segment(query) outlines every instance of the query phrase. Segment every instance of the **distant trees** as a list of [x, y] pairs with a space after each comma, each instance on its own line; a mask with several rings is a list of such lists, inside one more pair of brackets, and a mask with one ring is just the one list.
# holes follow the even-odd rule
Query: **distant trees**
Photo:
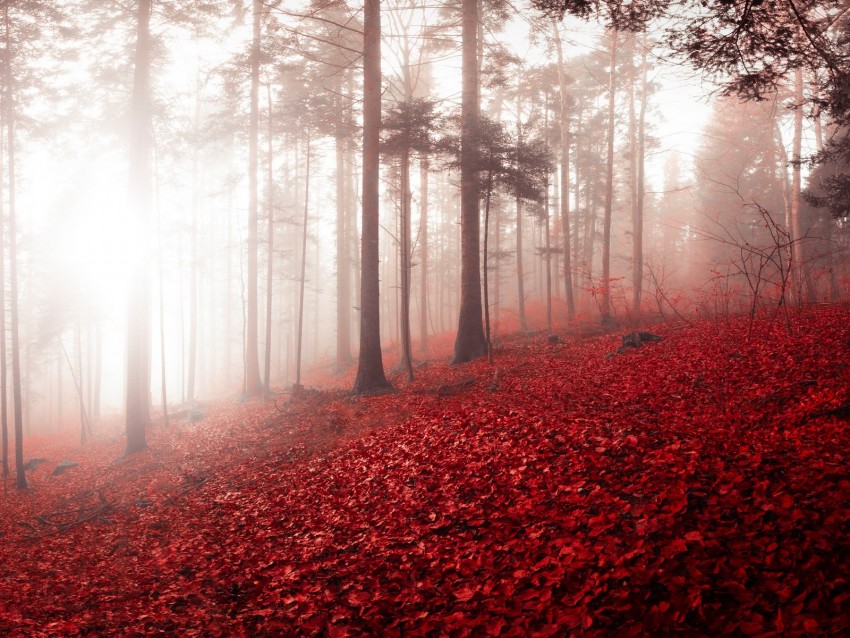
[[431, 152], [435, 143], [435, 135], [441, 128], [435, 102], [422, 98], [412, 98], [406, 101], [398, 102], [389, 109], [381, 124], [384, 134], [384, 154], [398, 158], [399, 185], [401, 202], [400, 211], [400, 234], [401, 306], [399, 319], [401, 323], [401, 367], [407, 372], [408, 380], [413, 380], [412, 345], [410, 323], [411, 267], [412, 256], [411, 233], [411, 206], [410, 169], [411, 159], [414, 154], [427, 155]]

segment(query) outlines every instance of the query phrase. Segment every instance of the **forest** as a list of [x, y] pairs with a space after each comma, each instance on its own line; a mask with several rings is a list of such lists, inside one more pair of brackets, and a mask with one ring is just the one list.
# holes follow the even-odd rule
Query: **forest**
[[850, 202], [850, 4], [845, 0], [362, 0], [4, 0], [0, 5], [0, 402], [3, 490], [0, 500], [0, 636], [837, 636], [850, 634]]

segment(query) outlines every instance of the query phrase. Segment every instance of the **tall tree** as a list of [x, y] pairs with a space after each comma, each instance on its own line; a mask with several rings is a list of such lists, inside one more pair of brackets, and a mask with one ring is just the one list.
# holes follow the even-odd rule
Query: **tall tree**
[[250, 101], [248, 143], [248, 168], [249, 188], [247, 253], [248, 261], [246, 286], [247, 290], [246, 313], [244, 391], [247, 396], [256, 396], [262, 392], [263, 386], [260, 375], [258, 345], [258, 160], [259, 128], [259, 94], [261, 43], [261, 29], [264, 6], [261, 0], [252, 0], [252, 37], [250, 55]]
[[398, 165], [401, 196], [400, 233], [400, 302], [401, 366], [407, 371], [409, 380], [413, 381], [412, 348], [410, 326], [410, 300], [412, 269], [411, 210], [410, 166], [412, 155], [416, 153], [427, 155], [433, 144], [432, 135], [441, 128], [435, 109], [435, 102], [421, 98], [410, 98], [391, 107], [382, 123], [384, 133], [384, 149], [386, 154], [398, 158]]
[[126, 455], [145, 449], [147, 445], [145, 430], [150, 421], [149, 406], [150, 396], [150, 283], [144, 243], [148, 224], [152, 199], [152, 163], [150, 66], [151, 62], [151, 43], [150, 24], [152, 8], [152, 0], [138, 0], [136, 7], [136, 42], [135, 46], [129, 153], [129, 198], [134, 223], [142, 230], [142, 252], [132, 265], [128, 303], [126, 397], [125, 415], [126, 421]]
[[462, 89], [461, 124], [461, 293], [457, 335], [454, 346], [453, 364], [470, 361], [487, 353], [487, 345], [483, 327], [480, 266], [479, 165], [479, 93], [478, 28], [479, 24], [478, 0], [463, 0], [461, 5], [462, 39]]
[[354, 382], [353, 393], [359, 395], [374, 394], [393, 390], [386, 378], [383, 366], [380, 337], [380, 293], [379, 210], [380, 160], [379, 155], [381, 112], [381, 31], [380, 0], [364, 0], [363, 59], [363, 135], [362, 158], [362, 189], [360, 347], [357, 375]]
[[560, 104], [559, 118], [561, 163], [560, 184], [560, 197], [559, 197], [564, 257], [563, 264], [568, 320], [573, 321], [575, 313], [575, 303], [573, 293], [573, 281], [571, 257], [570, 216], [570, 203], [569, 199], [570, 191], [569, 168], [570, 153], [569, 118], [569, 110], [568, 79], [564, 67], [563, 50], [558, 23], [553, 21], [552, 25], [557, 55], [557, 63]]
[[16, 485], [18, 489], [27, 489], [27, 482], [23, 458], [23, 420], [21, 382], [19, 333], [18, 298], [17, 241], [15, 151], [15, 86], [12, 61], [13, 51], [12, 28], [8, 1], [4, 7], [4, 41], [5, 45], [4, 66], [4, 115], [7, 137], [7, 169], [9, 224], [9, 239], [8, 244], [10, 288], [10, 315], [12, 367], [12, 379], [15, 443]]
[[614, 150], [615, 116], [617, 42], [618, 32], [612, 28], [609, 32], [610, 40], [610, 64], [608, 94], [608, 116], [606, 140], [607, 146], [605, 200], [603, 228], [602, 263], [601, 285], [602, 289], [601, 310], [601, 317], [603, 324], [608, 324], [611, 319], [610, 280], [610, 259], [612, 214], [614, 187]]
[[633, 152], [633, 161], [636, 165], [634, 176], [636, 181], [635, 188], [635, 204], [633, 216], [633, 312], [636, 314], [640, 312], [643, 282], [643, 266], [644, 216], [645, 198], [646, 120], [649, 87], [647, 78], [648, 68], [647, 60], [648, 54], [648, 38], [644, 32], [641, 43], [641, 64], [640, 105], [637, 120], [636, 142]]
[[[3, 162], [4, 144], [3, 125], [5, 117], [0, 109], [0, 148], [0, 422], [2, 442], [2, 469], [4, 480], [9, 474], [9, 457], [7, 387], [8, 383], [7, 374], [6, 307], [6, 285], [5, 262], [6, 247], [5, 240], [5, 214], [3, 186], [4, 160]], [[61, 376], [61, 362], [59, 367]]]

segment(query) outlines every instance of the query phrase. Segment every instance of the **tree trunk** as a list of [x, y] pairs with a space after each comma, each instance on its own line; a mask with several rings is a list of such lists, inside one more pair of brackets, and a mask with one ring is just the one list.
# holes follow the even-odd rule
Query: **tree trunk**
[[601, 311], [601, 319], [604, 326], [611, 322], [610, 276], [611, 219], [612, 213], [614, 184], [613, 179], [614, 149], [615, 117], [616, 70], [617, 40], [618, 32], [612, 29], [611, 34], [608, 109], [606, 182], [605, 203], [603, 230], [601, 290], [602, 290]]
[[559, 121], [561, 149], [560, 202], [564, 252], [563, 267], [568, 316], [568, 320], [573, 321], [575, 314], [575, 301], [573, 293], [572, 265], [570, 251], [570, 212], [569, 189], [569, 98], [567, 90], [567, 76], [564, 68], [562, 43], [558, 23], [553, 21], [553, 31], [557, 54], [557, 64], [560, 98], [560, 114]]
[[[336, 100], [335, 142], [336, 176], [336, 262], [337, 318], [336, 369], [339, 374], [348, 368], [351, 362], [351, 302], [349, 240], [346, 194], [345, 143], [346, 142], [343, 118], [342, 96], [338, 95]], [[340, 82], [337, 89], [342, 90], [342, 82]]]
[[199, 78], [196, 84], [193, 124], [194, 132], [196, 137], [192, 153], [191, 176], [191, 212], [190, 265], [190, 290], [189, 343], [187, 381], [187, 400], [192, 404], [195, 400], [195, 387], [197, 364], [199, 285], [198, 223], [199, 209], [199, 183], [198, 174], [199, 154], [197, 146], [200, 132], [200, 94], [201, 86]]
[[250, 75], [251, 79], [250, 98], [248, 165], [249, 179], [248, 238], [247, 306], [246, 310], [245, 363], [245, 395], [255, 396], [261, 393], [263, 388], [260, 376], [258, 346], [258, 174], [259, 100], [259, 84], [262, 0], [253, 0], [253, 34], [250, 61]]
[[401, 301], [400, 316], [401, 367], [406, 370], [409, 382], [413, 381], [414, 377], [412, 361], [412, 354], [410, 320], [411, 238], [411, 191], [409, 183], [410, 179], [410, 153], [409, 148], [405, 148], [401, 157], [401, 195], [402, 199], [401, 208], [400, 251], [401, 255], [400, 264], [401, 279], [400, 286]]
[[791, 225], [789, 229], [791, 234], [792, 275], [795, 293], [800, 301], [805, 300], [811, 301], [813, 295], [809, 282], [804, 244], [804, 234], [800, 211], [801, 203], [801, 173], [803, 110], [805, 101], [803, 91], [803, 71], [801, 66], [795, 70], [794, 115], [794, 131], [792, 145], [792, 175], [791, 198]]
[[[571, 251], [570, 263], [578, 265], [579, 259], [580, 235], [579, 230], [582, 224], [581, 215], [589, 216], [589, 205], [586, 199], [586, 206], [583, 214], [580, 205], [581, 164], [579, 160], [579, 142], [580, 138], [576, 135], [576, 149], [574, 166], [575, 180], [572, 228], [568, 235], [564, 235], [567, 240], [571, 234], [572, 246], [565, 240], [564, 252]], [[571, 277], [574, 303], [577, 303], [579, 292], [579, 278], [577, 272]], [[583, 110], [580, 106], [577, 113], [576, 131], [580, 131], [583, 124]], [[569, 196], [568, 188], [565, 195]], [[561, 192], [565, 193], [563, 186]]]
[[428, 280], [429, 240], [428, 230], [429, 184], [429, 174], [430, 166], [428, 154], [423, 153], [420, 157], [420, 232], [419, 236], [420, 248], [420, 274], [421, 278], [420, 293], [420, 318], [419, 322], [420, 334], [420, 348], [421, 352], [427, 352], [429, 331], [428, 326]]
[[269, 394], [271, 390], [270, 382], [271, 368], [272, 336], [273, 284], [274, 246], [274, 193], [273, 170], [273, 127], [272, 110], [273, 106], [271, 84], [270, 82], [267, 86], [268, 117], [267, 130], [267, 159], [268, 163], [267, 172], [267, 236], [266, 308], [264, 366], [264, 380], [263, 385], [265, 393]]
[[478, 94], [479, 84], [477, 38], [478, 22], [478, 0], [462, 0], [462, 84], [461, 131], [461, 293], [458, 327], [454, 348], [453, 363], [463, 363], [486, 354], [487, 348], [483, 327], [481, 294], [480, 255], [479, 180], [479, 109]]
[[487, 345], [487, 354], [489, 363], [493, 363], [493, 352], [491, 334], [491, 329], [489, 307], [489, 287], [488, 256], [489, 240], [488, 242], [491, 197], [493, 180], [492, 169], [487, 174], [486, 186], [485, 205], [484, 228], [484, 244], [482, 253], [483, 257], [483, 277], [484, 315], [485, 337]]
[[385, 376], [382, 359], [380, 335], [379, 218], [380, 201], [379, 196], [380, 175], [379, 158], [379, 141], [381, 118], [381, 99], [380, 0], [364, 0], [363, 100], [362, 201], [361, 256], [360, 350], [358, 360], [358, 369], [352, 392], [357, 395], [374, 394], [393, 390]]
[[95, 350], [95, 366], [93, 396], [93, 403], [91, 411], [92, 420], [95, 424], [100, 420], [102, 377], [102, 365], [103, 361], [102, 344], [103, 339], [102, 330], [102, 324], [98, 321], [95, 330], [95, 337], [96, 341]]
[[647, 61], [648, 38], [644, 33], [642, 45], [641, 76], [641, 89], [640, 108], [638, 117], [637, 146], [636, 150], [637, 156], [637, 199], [634, 211], [633, 230], [633, 253], [634, 269], [633, 292], [633, 312], [637, 315], [640, 311], [642, 297], [643, 275], [643, 237], [645, 194], [645, 171], [646, 115], [648, 98]]
[[[150, 283], [145, 259], [147, 234], [143, 230], [140, 254], [133, 265], [128, 306], [126, 398], [126, 454], [131, 454], [147, 448], [145, 430], [150, 420], [149, 406], [150, 378], [150, 320], [149, 311]], [[143, 229], [147, 228], [151, 201], [151, 151], [150, 62], [151, 46], [149, 26], [152, 7], [152, 0], [137, 0], [137, 37], [134, 64], [134, 77], [131, 114], [130, 165], [129, 189], [134, 221]]]
[[85, 404], [85, 394], [83, 386], [83, 374], [84, 372], [83, 365], [82, 342], [80, 320], [78, 317], [75, 327], [75, 334], [78, 369], [77, 367], [78, 380], [77, 385], [80, 414], [80, 424], [81, 444], [85, 445], [87, 438], [87, 418]]
[[15, 161], [15, 122], [14, 93], [11, 58], [11, 28], [9, 12], [9, 3], [5, 4], [5, 43], [6, 47], [5, 66], [6, 77], [5, 96], [5, 115], [7, 128], [9, 235], [8, 245], [10, 278], [10, 314], [12, 365], [12, 375], [15, 442], [16, 487], [21, 490], [28, 487], [25, 473], [23, 455], [23, 413], [22, 406], [18, 310], [17, 251]]
[[[3, 186], [4, 163], [3, 158], [3, 127], [0, 125], [0, 424], [2, 424], [2, 470], [4, 479], [9, 476], [8, 408], [7, 385], [8, 385], [7, 372], [6, 309], [6, 287], [5, 260], [2, 256], [6, 253], [5, 234], [5, 218]], [[61, 416], [61, 401], [58, 410]], [[61, 378], [60, 380], [60, 398], [61, 396]]]
[[309, 216], [309, 191], [311, 172], [311, 135], [308, 127], [306, 142], [305, 181], [304, 206], [301, 249], [301, 256], [299, 290], [298, 322], [296, 342], [296, 376], [295, 387], [301, 389], [301, 363], [302, 359], [304, 303], [306, 272], [306, 254]]
[[[169, 427], [169, 419], [167, 393], [167, 376], [165, 326], [164, 297], [164, 278], [162, 254], [162, 244], [161, 221], [158, 234], [159, 238], [158, 255], [159, 285], [159, 319], [160, 341], [161, 373], [161, 402], [163, 417], [163, 426]], [[100, 333], [98, 333], [98, 395], [99, 397], [100, 355]]]

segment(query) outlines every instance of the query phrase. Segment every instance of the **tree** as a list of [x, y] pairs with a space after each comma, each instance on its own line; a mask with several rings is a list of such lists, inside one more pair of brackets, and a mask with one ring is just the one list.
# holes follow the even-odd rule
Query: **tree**
[[614, 163], [615, 104], [616, 88], [616, 76], [617, 44], [618, 34], [616, 30], [611, 30], [609, 34], [610, 40], [610, 65], [608, 91], [608, 114], [606, 140], [607, 146], [606, 177], [603, 231], [601, 289], [602, 287], [601, 318], [603, 324], [607, 325], [611, 319], [610, 280], [610, 263], [611, 229], [614, 183], [613, 171]]
[[564, 272], [565, 292], [567, 304], [568, 320], [572, 321], [575, 314], [575, 303], [573, 293], [573, 281], [571, 255], [569, 184], [569, 150], [570, 146], [569, 123], [569, 99], [567, 85], [569, 81], [564, 68], [563, 52], [558, 23], [553, 20], [552, 25], [557, 54], [557, 64], [560, 101], [559, 120], [561, 162], [560, 185], [560, 195], [559, 200], [563, 240], [564, 260], [563, 264]]
[[[146, 232], [142, 231], [142, 252], [132, 263], [127, 321], [127, 377], [125, 418], [127, 439], [126, 454], [138, 452], [147, 447], [145, 430], [150, 420], [149, 410], [150, 372], [150, 284], [144, 244]], [[136, 40], [134, 62], [129, 158], [129, 190], [132, 218], [139, 228], [147, 229], [151, 204], [152, 165], [150, 74], [151, 46], [150, 24], [152, 8], [152, 0], [138, 0], [136, 7]]]
[[462, 94], [461, 117], [461, 294], [457, 333], [454, 348], [453, 364], [470, 361], [487, 353], [487, 346], [483, 327], [479, 243], [480, 226], [479, 209], [479, 112], [478, 83], [479, 69], [477, 38], [479, 22], [477, 0], [462, 0]]
[[13, 50], [11, 21], [8, 2], [4, 7], [4, 106], [3, 110], [7, 136], [7, 151], [9, 230], [8, 253], [9, 253], [11, 350], [12, 356], [12, 379], [15, 444], [16, 488], [27, 489], [27, 482], [23, 458], [23, 421], [21, 385], [18, 302], [17, 238], [15, 166], [15, 91], [12, 60]]
[[6, 310], [5, 239], [5, 208], [3, 204], [3, 181], [2, 177], [4, 165], [3, 156], [5, 150], [3, 142], [4, 116], [0, 120], [0, 421], [2, 444], [2, 469], [4, 481], [9, 474], [9, 457], [7, 389], [8, 385], [7, 372]]
[[389, 110], [382, 123], [384, 134], [384, 153], [398, 158], [399, 164], [401, 199], [400, 249], [401, 257], [401, 306], [400, 311], [401, 333], [401, 367], [407, 371], [409, 381], [413, 380], [412, 353], [410, 317], [411, 262], [412, 258], [411, 237], [411, 213], [410, 164], [412, 154], [428, 155], [434, 144], [433, 135], [440, 127], [434, 101], [421, 98], [412, 98], [407, 101], [398, 103]]
[[360, 346], [357, 374], [352, 392], [357, 395], [367, 395], [392, 391], [392, 386], [386, 379], [383, 366], [380, 340], [379, 203], [380, 160], [379, 153], [381, 113], [380, 0], [364, 0], [363, 59], [363, 113], [361, 261]]
[[248, 258], [247, 279], [247, 294], [245, 348], [245, 372], [243, 387], [246, 396], [257, 396], [264, 390], [260, 375], [258, 345], [258, 176], [259, 112], [259, 91], [261, 32], [263, 5], [261, 0], [253, 0], [252, 9], [252, 35], [250, 57], [250, 101], [248, 143], [248, 170], [249, 186], [247, 254]]

